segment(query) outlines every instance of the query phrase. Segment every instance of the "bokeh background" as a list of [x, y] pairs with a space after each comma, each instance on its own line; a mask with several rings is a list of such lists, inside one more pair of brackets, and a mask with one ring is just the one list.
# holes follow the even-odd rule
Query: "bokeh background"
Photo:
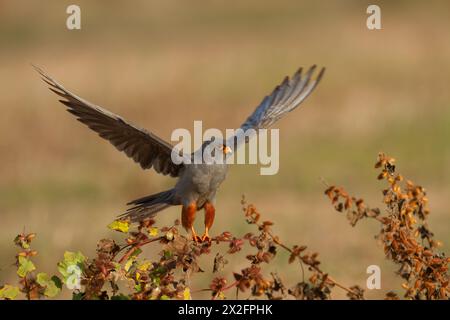
[[[449, 213], [450, 173], [450, 5], [448, 1], [245, 1], [135, 1], [126, 4], [122, 1], [76, 1], [81, 8], [82, 30], [68, 31], [65, 26], [66, 7], [74, 1], [30, 1], [8, 0], [0, 3], [0, 283], [15, 281], [13, 237], [24, 230], [38, 233], [33, 247], [40, 252], [35, 261], [40, 270], [53, 273], [65, 250], [78, 250], [93, 257], [97, 240], [104, 237], [122, 238], [105, 227], [123, 210], [127, 201], [171, 187], [175, 181], [140, 168], [70, 116], [32, 69], [30, 63], [40, 66], [74, 92], [150, 130], [168, 140], [174, 128], [192, 128], [194, 120], [204, 120], [204, 127], [236, 128], [285, 75], [291, 74], [300, 66], [317, 64], [328, 68], [321, 84], [303, 106], [276, 124], [281, 136], [280, 171], [276, 176], [260, 176], [258, 166], [234, 166], [220, 191], [213, 234], [227, 230], [240, 235], [250, 230], [242, 218], [240, 201], [242, 193], [268, 218], [275, 222], [275, 230], [286, 243], [308, 245], [310, 249], [319, 252], [324, 269], [343, 284], [365, 286], [367, 265], [376, 264], [382, 267], [382, 290], [367, 291], [368, 298], [380, 298], [391, 289], [399, 289], [401, 280], [394, 275], [395, 266], [384, 258], [383, 250], [374, 238], [380, 227], [372, 221], [363, 221], [353, 229], [344, 217], [333, 210], [323, 192], [322, 178], [331, 183], [345, 186], [349, 192], [365, 198], [373, 206], [381, 205], [382, 183], [378, 182], [373, 165], [379, 150], [397, 158], [399, 172], [428, 189], [431, 209], [430, 224], [438, 239], [444, 241], [443, 251], [450, 252]], [[369, 4], [379, 4], [382, 10], [382, 30], [372, 32], [366, 28], [366, 9]], [[286, 255], [280, 254], [274, 267], [286, 282], [301, 278], [298, 268], [285, 262]], [[179, 216], [179, 208], [173, 208], [158, 215], [158, 225], [168, 225]], [[196, 289], [207, 286], [207, 279], [201, 276]], [[241, 268], [244, 256], [228, 270]], [[343, 294], [336, 290], [334, 298], [343, 298]], [[202, 218], [197, 221], [201, 231]]]

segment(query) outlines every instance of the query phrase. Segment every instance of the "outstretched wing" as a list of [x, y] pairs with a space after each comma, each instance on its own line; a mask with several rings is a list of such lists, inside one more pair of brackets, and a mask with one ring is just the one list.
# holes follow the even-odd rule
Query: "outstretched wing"
[[150, 132], [135, 126], [125, 120], [119, 116], [112, 113], [77, 96], [66, 89], [40, 69], [34, 66], [37, 71], [45, 82], [51, 87], [48, 88], [64, 99], [58, 100], [67, 107], [67, 111], [76, 116], [78, 121], [83, 123], [102, 137], [107, 140], [120, 151], [122, 151], [136, 162], [144, 169], [154, 168], [156, 172], [174, 177], [178, 176], [183, 164], [174, 164], [171, 159], [172, 145], [166, 142]]
[[[297, 71], [292, 78], [286, 77], [282, 83], [276, 87], [270, 95], [266, 96], [260, 104], [241, 126], [240, 134], [250, 129], [256, 130], [269, 127], [281, 118], [287, 113], [295, 109], [310, 95], [321, 79], [326, 68], [322, 68], [315, 79], [311, 79], [316, 68], [314, 64], [302, 77], [302, 67]], [[228, 145], [237, 148], [239, 143], [244, 141], [248, 142], [248, 137], [240, 140], [238, 134], [228, 140]]]

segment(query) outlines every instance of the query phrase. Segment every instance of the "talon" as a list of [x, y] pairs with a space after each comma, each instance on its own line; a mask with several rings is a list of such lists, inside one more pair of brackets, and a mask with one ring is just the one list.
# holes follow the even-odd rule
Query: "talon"
[[201, 243], [202, 242], [202, 238], [199, 237], [196, 233], [194, 228], [192, 226], [191, 228], [192, 236], [192, 240], [197, 243]]
[[211, 242], [211, 238], [208, 234], [204, 234], [201, 239], [202, 242], [206, 242], [210, 243]]

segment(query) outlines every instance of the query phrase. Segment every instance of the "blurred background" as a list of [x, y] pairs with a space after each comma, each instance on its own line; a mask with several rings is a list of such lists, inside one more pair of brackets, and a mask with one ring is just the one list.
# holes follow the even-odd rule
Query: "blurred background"
[[[40, 252], [35, 261], [39, 270], [53, 273], [65, 250], [81, 250], [86, 256], [94, 257], [97, 240], [106, 237], [123, 238], [105, 227], [124, 209], [127, 201], [171, 187], [175, 180], [145, 171], [75, 120], [63, 107], [31, 68], [30, 63], [37, 64], [75, 93], [118, 114], [168, 140], [174, 128], [193, 129], [193, 120], [203, 120], [203, 128], [236, 128], [285, 75], [292, 74], [300, 66], [317, 64], [328, 69], [318, 88], [302, 107], [277, 123], [281, 137], [279, 174], [261, 177], [258, 166], [233, 166], [219, 193], [213, 235], [227, 230], [240, 235], [252, 230], [242, 217], [240, 201], [242, 193], [266, 218], [275, 222], [274, 231], [288, 244], [303, 244], [320, 253], [323, 269], [343, 284], [365, 286], [367, 265], [378, 264], [382, 271], [382, 290], [367, 291], [367, 298], [379, 298], [392, 289], [399, 289], [400, 279], [394, 275], [396, 267], [384, 258], [383, 249], [373, 237], [380, 230], [377, 222], [366, 220], [352, 228], [343, 215], [336, 213], [323, 193], [322, 178], [331, 184], [341, 185], [373, 206], [381, 206], [383, 184], [377, 181], [373, 165], [380, 150], [396, 158], [399, 172], [428, 189], [431, 211], [430, 226], [438, 239], [444, 242], [443, 251], [450, 252], [448, 197], [450, 193], [450, 58], [450, 3], [446, 1], [252, 1], [232, 4], [228, 1], [133, 1], [132, 5], [119, 1], [75, 1], [81, 8], [82, 29], [70, 31], [66, 27], [66, 9], [73, 1], [44, 1], [34, 2], [2, 0], [0, 9], [0, 283], [15, 281], [14, 257], [16, 250], [11, 240], [23, 230], [38, 233], [33, 247]], [[291, 283], [300, 279], [299, 267], [287, 264], [286, 254], [279, 254], [275, 268], [283, 279]], [[368, 4], [379, 4], [382, 15], [382, 30], [369, 31], [366, 26]], [[177, 206], [158, 215], [157, 226], [168, 225], [181, 214]], [[243, 267], [245, 260], [242, 256], [227, 272]], [[207, 277], [200, 276], [199, 288], [207, 286]], [[345, 297], [335, 289], [334, 298]], [[203, 229], [201, 217], [197, 222], [199, 230]]]

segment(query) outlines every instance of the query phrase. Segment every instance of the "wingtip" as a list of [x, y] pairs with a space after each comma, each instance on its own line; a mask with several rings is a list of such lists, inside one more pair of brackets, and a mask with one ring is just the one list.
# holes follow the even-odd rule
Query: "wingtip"
[[33, 63], [30, 63], [30, 64], [34, 69], [34, 70], [40, 74], [41, 75], [45, 74], [44, 73], [42, 69]]
[[41, 77], [42, 80], [49, 84], [51, 84], [52, 80], [41, 68], [36, 65], [32, 63], [30, 63], [31, 65], [35, 70]]
[[326, 68], [324, 67], [322, 67], [316, 79], [317, 82], [320, 81], [324, 74], [326, 70]]
[[58, 86], [55, 80], [47, 74], [44, 71], [44, 70], [32, 63], [31, 64], [31, 65], [41, 77], [41, 80], [48, 84], [49, 86], [53, 87]]
[[316, 66], [318, 65], [314, 64], [310, 67], [309, 71], [312, 72], [318, 67]]

